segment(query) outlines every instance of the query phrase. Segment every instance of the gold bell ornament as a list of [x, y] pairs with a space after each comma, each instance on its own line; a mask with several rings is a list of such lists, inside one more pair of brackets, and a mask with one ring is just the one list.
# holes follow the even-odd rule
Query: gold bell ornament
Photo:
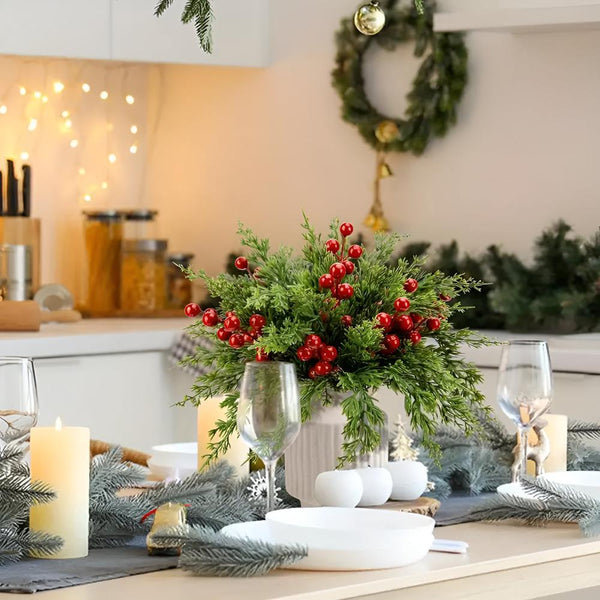
[[142, 521], [153, 513], [154, 519], [152, 527], [146, 538], [147, 551], [149, 555], [170, 556], [179, 556], [181, 553], [181, 547], [177, 546], [173, 546], [160, 540], [155, 539], [155, 535], [171, 532], [175, 529], [179, 531], [187, 529], [186, 512], [186, 508], [185, 504], [167, 502], [142, 517]]
[[364, 4], [358, 7], [354, 15], [354, 24], [357, 30], [362, 34], [371, 36], [380, 32], [385, 25], [386, 19], [384, 11], [381, 9], [377, 0], [372, 0], [368, 4]]

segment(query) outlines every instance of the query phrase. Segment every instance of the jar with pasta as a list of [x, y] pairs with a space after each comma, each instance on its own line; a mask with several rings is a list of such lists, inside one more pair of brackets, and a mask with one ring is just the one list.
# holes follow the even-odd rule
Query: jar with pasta
[[141, 312], [150, 312], [165, 308], [166, 276], [165, 254], [167, 247], [167, 240], [145, 239], [137, 239], [135, 240], [124, 240], [122, 244], [121, 261], [121, 284], [120, 305], [122, 310]]
[[109, 210], [101, 211], [85, 211], [84, 236], [86, 255], [86, 307], [89, 311], [104, 312], [109, 313], [116, 310], [119, 304], [120, 262], [120, 255], [123, 227], [123, 216], [117, 211]]

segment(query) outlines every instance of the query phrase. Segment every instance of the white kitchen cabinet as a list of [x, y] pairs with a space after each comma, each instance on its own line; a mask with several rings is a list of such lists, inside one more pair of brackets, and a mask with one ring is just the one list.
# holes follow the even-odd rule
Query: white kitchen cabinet
[[192, 378], [168, 362], [165, 352], [151, 351], [35, 359], [39, 402], [39, 425], [51, 425], [59, 415], [65, 424], [90, 427], [92, 438], [125, 446], [148, 452], [153, 445], [178, 441], [196, 441], [196, 418], [195, 408], [174, 406], [191, 388]]
[[40, 56], [71, 57], [94, 59], [109, 59], [111, 54], [110, 39], [110, 0], [1, 0], [0, 5], [0, 22], [3, 27], [0, 36], [0, 54]]
[[214, 15], [213, 28], [213, 54], [205, 53], [199, 45], [193, 23], [185, 25], [180, 21], [185, 1], [177, 0], [159, 19], [155, 16], [147, 0], [111, 0], [112, 30], [112, 58], [116, 60], [144, 62], [248, 66], [267, 66], [269, 56], [268, 0], [220, 0], [212, 3]]

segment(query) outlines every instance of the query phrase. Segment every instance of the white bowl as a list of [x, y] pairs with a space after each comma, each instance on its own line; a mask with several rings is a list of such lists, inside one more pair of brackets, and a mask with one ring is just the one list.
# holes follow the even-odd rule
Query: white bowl
[[[394, 568], [408, 565], [418, 561], [425, 557], [430, 548], [433, 540], [431, 533], [428, 538], [424, 538], [418, 545], [403, 545], [387, 548], [356, 547], [341, 549], [333, 547], [315, 547], [308, 544], [308, 555], [297, 563], [281, 568], [322, 571], [346, 571]], [[220, 531], [224, 534], [239, 539], [246, 539], [274, 544], [281, 544], [290, 543], [276, 537], [270, 529], [270, 523], [262, 521], [231, 524]]]
[[198, 457], [197, 442], [190, 442], [188, 443], [176, 443], [153, 446], [151, 454], [153, 463], [165, 467], [170, 467], [184, 469], [197, 469]]
[[197, 471], [197, 468], [175, 467], [177, 466], [162, 465], [155, 462], [151, 457], [147, 462], [148, 466], [153, 477], [155, 479], [161, 480], [174, 478], [183, 479], [191, 475]]
[[578, 491], [594, 498], [600, 500], [600, 471], [561, 471], [543, 474], [541, 478], [557, 484], [570, 486]]
[[276, 538], [285, 542], [305, 544], [312, 548], [344, 549], [349, 550], [359, 548], [384, 549], [403, 549], [408, 557], [424, 556], [430, 547], [435, 522], [432, 518], [421, 515], [387, 510], [356, 508], [321, 507], [319, 508], [300, 508], [286, 509], [269, 512], [266, 517], [270, 529]]

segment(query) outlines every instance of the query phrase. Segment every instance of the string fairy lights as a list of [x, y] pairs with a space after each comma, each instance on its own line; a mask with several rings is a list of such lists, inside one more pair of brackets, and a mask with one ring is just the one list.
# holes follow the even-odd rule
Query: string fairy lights
[[[78, 197], [85, 203], [93, 202], [95, 193], [109, 189], [108, 172], [97, 184], [89, 180], [88, 171], [81, 160], [82, 146], [89, 146], [88, 139], [83, 133], [79, 121], [79, 103], [87, 96], [86, 107], [93, 98], [100, 99], [102, 105], [108, 107], [109, 103], [114, 107], [120, 105], [132, 106], [137, 103], [134, 94], [123, 92], [117, 93], [110, 85], [105, 74], [104, 85], [98, 85], [96, 94], [90, 95], [92, 84], [87, 81], [79, 79], [79, 83], [57, 79], [48, 81], [44, 85], [28, 88], [22, 85], [23, 81], [19, 76], [12, 85], [18, 84], [15, 88], [22, 108], [27, 132], [35, 135], [26, 138], [26, 146], [13, 154], [23, 161], [29, 161], [32, 146], [34, 150], [38, 132], [46, 122], [43, 117], [48, 109], [53, 113], [58, 102], [64, 105], [55, 113], [60, 117], [57, 122], [59, 132], [66, 137], [65, 144], [80, 157], [75, 166], [80, 181], [79, 185], [84, 188]], [[105, 158], [107, 167], [116, 163], [119, 151], [112, 143], [110, 137], [115, 127], [113, 122], [115, 115], [107, 108], [105, 113], [106, 123], [107, 148]], [[7, 91], [0, 96], [0, 116], [17, 114]], [[128, 140], [123, 140], [130, 156], [137, 155], [140, 149], [140, 144], [136, 137]], [[137, 136], [141, 128], [134, 122], [126, 125], [128, 135]], [[95, 139], [97, 128], [91, 132], [89, 140]], [[121, 83], [124, 88], [126, 76]], [[76, 99], [78, 93], [81, 100]], [[119, 129], [124, 125], [120, 122]]]

